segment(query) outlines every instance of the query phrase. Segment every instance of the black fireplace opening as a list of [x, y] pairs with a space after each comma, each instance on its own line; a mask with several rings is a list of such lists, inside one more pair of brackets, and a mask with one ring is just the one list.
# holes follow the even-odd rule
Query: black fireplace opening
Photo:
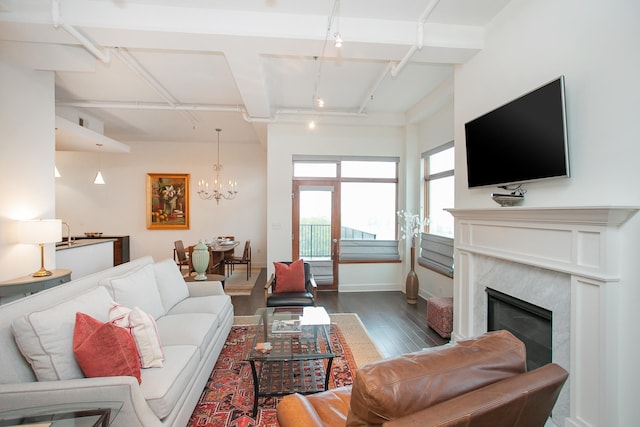
[[490, 288], [485, 288], [488, 295], [488, 331], [507, 330], [524, 342], [526, 348], [527, 362], [527, 370], [529, 371], [545, 365], [552, 361], [552, 312], [548, 310]]

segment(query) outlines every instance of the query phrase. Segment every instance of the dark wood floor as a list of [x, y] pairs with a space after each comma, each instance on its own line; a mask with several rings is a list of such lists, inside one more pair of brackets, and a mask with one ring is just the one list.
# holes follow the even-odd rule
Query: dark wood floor
[[[357, 313], [385, 358], [388, 357], [419, 350], [423, 348], [437, 346], [449, 342], [427, 326], [426, 309], [426, 301], [420, 298], [415, 305], [407, 304], [404, 293], [398, 291], [343, 293], [326, 291], [318, 293], [317, 305], [322, 306], [330, 313]], [[256, 286], [250, 296], [233, 296], [232, 300], [236, 315], [252, 315], [259, 307], [264, 307], [263, 288], [267, 278], [265, 268], [256, 280]]]

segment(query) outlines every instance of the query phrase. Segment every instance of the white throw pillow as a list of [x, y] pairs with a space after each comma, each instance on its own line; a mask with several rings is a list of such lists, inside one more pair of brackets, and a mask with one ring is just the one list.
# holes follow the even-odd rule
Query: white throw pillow
[[171, 258], [153, 264], [157, 285], [164, 308], [165, 312], [169, 312], [171, 308], [189, 296], [188, 288], [178, 266]]
[[164, 315], [165, 313], [158, 289], [152, 264], [146, 264], [144, 266], [125, 275], [103, 280], [100, 283], [108, 288], [116, 302], [126, 307], [138, 307], [156, 319]]
[[153, 317], [136, 307], [130, 309], [118, 304], [114, 304], [109, 311], [109, 320], [116, 325], [129, 330], [132, 335], [137, 347], [140, 360], [141, 368], [148, 368], [163, 367], [164, 356], [156, 324]]
[[67, 380], [85, 377], [77, 362], [72, 351], [76, 312], [83, 312], [103, 322], [108, 321], [109, 309], [114, 303], [107, 291], [102, 286], [46, 309], [28, 313], [14, 320], [12, 327], [15, 340], [21, 352], [31, 365], [38, 381]]

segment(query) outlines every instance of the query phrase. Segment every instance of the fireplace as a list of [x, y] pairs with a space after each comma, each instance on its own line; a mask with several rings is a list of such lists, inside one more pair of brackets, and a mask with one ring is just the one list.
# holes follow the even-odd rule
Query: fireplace
[[567, 427], [590, 426], [619, 426], [620, 376], [618, 369], [618, 356], [620, 320], [618, 315], [619, 289], [624, 283], [619, 259], [622, 249], [621, 226], [640, 209], [632, 207], [577, 207], [555, 208], [516, 207], [510, 208], [448, 209], [455, 218], [455, 237], [454, 318], [452, 341], [474, 337], [487, 331], [488, 315], [488, 296], [484, 289], [491, 288], [553, 312], [551, 360], [569, 371], [569, 377], [554, 408], [550, 425]]
[[525, 344], [527, 360], [527, 370], [530, 371], [552, 362], [552, 312], [546, 309], [490, 288], [485, 288], [488, 296], [487, 317], [487, 330], [492, 331], [505, 329], [512, 333]]

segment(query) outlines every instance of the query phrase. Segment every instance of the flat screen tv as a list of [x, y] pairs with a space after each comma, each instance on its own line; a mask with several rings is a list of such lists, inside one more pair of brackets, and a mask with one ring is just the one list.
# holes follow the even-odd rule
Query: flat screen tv
[[469, 188], [490, 186], [505, 187], [530, 181], [569, 176], [569, 165], [565, 109], [564, 76], [556, 79], [516, 99], [465, 124], [468, 184]]

